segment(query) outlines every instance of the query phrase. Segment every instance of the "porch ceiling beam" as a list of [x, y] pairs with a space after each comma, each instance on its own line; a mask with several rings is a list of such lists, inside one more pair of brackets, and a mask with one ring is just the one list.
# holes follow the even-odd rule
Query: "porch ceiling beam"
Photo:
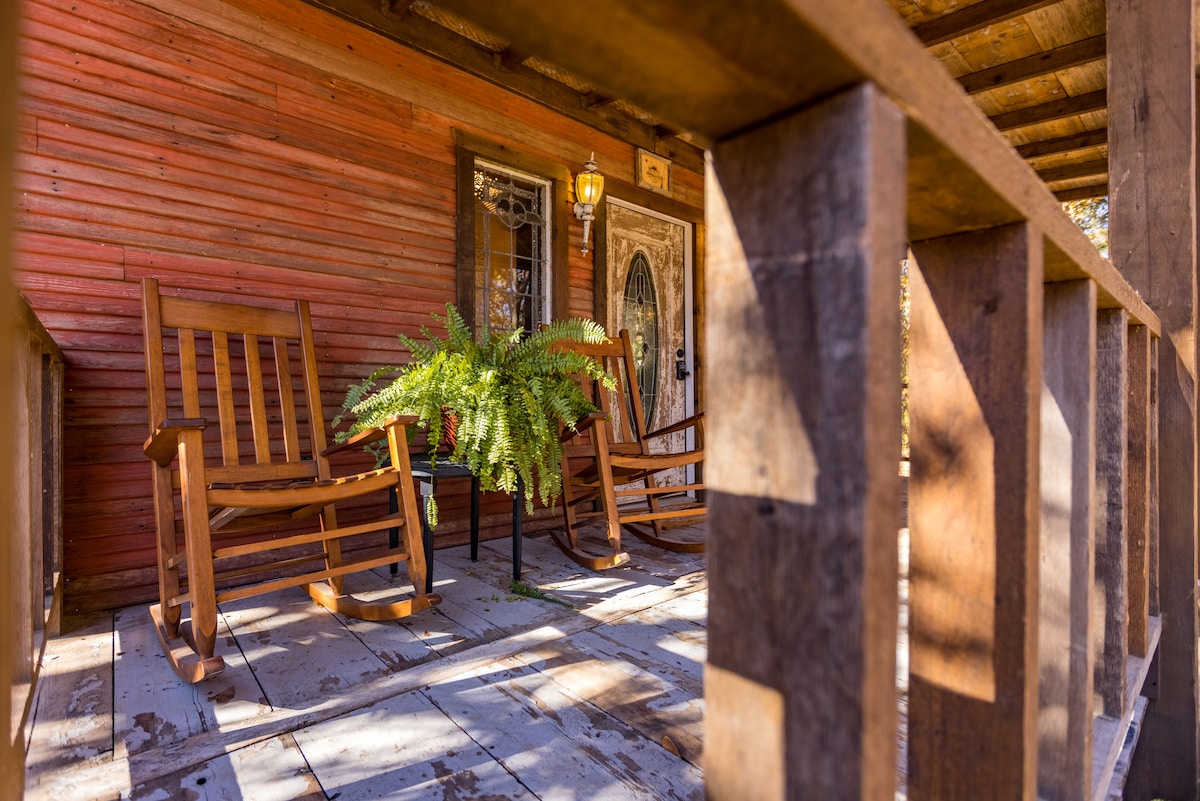
[[499, 61], [501, 66], [508, 70], [513, 70], [522, 65], [530, 58], [531, 54], [512, 47], [505, 47], [499, 54]]
[[926, 47], [943, 43], [991, 25], [1000, 23], [1051, 4], [1059, 0], [985, 0], [958, 11], [951, 13], [914, 27], [913, 31]]
[[1038, 171], [1038, 176], [1047, 183], [1052, 183], [1081, 178], [1106, 175], [1108, 170], [1108, 159], [1101, 159], [1045, 169]]
[[1057, 199], [1062, 202], [1067, 202], [1079, 200], [1087, 200], [1105, 197], [1109, 194], [1107, 182], [1103, 183], [1090, 185], [1055, 191], [1054, 194]]
[[[409, 13], [402, 16], [392, 13], [389, 5], [378, 0], [306, 0], [312, 5], [324, 9], [399, 43], [430, 55], [491, 83], [540, 103], [566, 116], [622, 141], [659, 153], [686, 169], [703, 172], [705, 155], [700, 147], [679, 138], [661, 139], [653, 126], [607, 105], [590, 106], [581, 101], [581, 93], [516, 61], [519, 52], [527, 57], [539, 53], [508, 37], [511, 67], [506, 67], [497, 53], [416, 13]], [[406, 11], [410, 2], [399, 0]]]
[[592, 109], [600, 108], [604, 106], [610, 105], [618, 100], [615, 96], [599, 91], [593, 91], [583, 96], [582, 101], [585, 107]]
[[1099, 35], [1050, 50], [962, 76], [958, 79], [969, 95], [1029, 80], [1103, 59], [1106, 54], [1106, 36]]
[[390, 13], [398, 17], [400, 17], [407, 13], [415, 1], [416, 0], [390, 0], [388, 7]]
[[876, 0], [755, 0], [747, 3], [711, 4], [699, 15], [692, 0], [616, 0], [592, 5], [546, 0], [444, 0], [439, 4], [518, 46], [565, 68], [608, 93], [625, 98], [670, 124], [688, 131], [706, 145], [752, 129], [862, 82], [874, 82], [896, 101], [909, 117], [909, 235], [912, 241], [1035, 219], [1045, 238], [1046, 280], [1096, 279], [1100, 307], [1126, 306], [1134, 318], [1158, 329], [1157, 317], [1066, 215], [1048, 188], [1000, 136], [955, 80], [929, 55], [893, 8]]
[[1017, 152], [1021, 157], [1026, 159], [1053, 155], [1107, 145], [1108, 139], [1107, 129], [1100, 129], [1042, 141], [1029, 143], [1015, 147]]
[[1005, 131], [1093, 112], [1101, 111], [1107, 109], [1107, 94], [1105, 90], [1098, 90], [1093, 92], [1003, 113], [989, 118], [998, 130]]

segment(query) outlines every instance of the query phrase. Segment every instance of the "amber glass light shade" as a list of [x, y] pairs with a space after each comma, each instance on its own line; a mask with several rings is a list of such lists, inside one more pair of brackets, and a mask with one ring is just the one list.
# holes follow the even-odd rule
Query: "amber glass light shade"
[[585, 169], [576, 175], [575, 182], [576, 201], [581, 204], [595, 206], [598, 202], [603, 192], [604, 178], [597, 170], [597, 163], [590, 159], [585, 165]]

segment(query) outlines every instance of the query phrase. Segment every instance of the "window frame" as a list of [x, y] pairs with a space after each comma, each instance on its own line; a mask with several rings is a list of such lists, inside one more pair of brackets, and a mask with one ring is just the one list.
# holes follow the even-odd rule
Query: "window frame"
[[548, 182], [546, 212], [549, 244], [545, 293], [550, 321], [569, 317], [569, 239], [571, 214], [567, 200], [571, 174], [566, 166], [532, 154], [517, 152], [511, 148], [462, 131], [456, 131], [457, 228], [456, 305], [461, 315], [474, 329], [478, 328], [480, 298], [477, 291], [475, 199], [473, 178], [477, 162]]

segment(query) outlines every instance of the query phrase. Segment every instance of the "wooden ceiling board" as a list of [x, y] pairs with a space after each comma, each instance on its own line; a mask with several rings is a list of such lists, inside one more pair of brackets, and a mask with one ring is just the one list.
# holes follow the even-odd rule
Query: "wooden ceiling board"
[[1104, 34], [1106, 30], [1105, 6], [1103, 0], [1060, 0], [1054, 4], [1028, 12], [1025, 16], [1026, 21], [1037, 38], [1042, 49], [1050, 49], [1093, 36]]
[[970, 74], [973, 70], [971, 66], [957, 49], [952, 41], [936, 45], [928, 49], [929, 53], [942, 64], [945, 69], [954, 77]]
[[1027, 25], [1020, 18], [1011, 20], [970, 33], [953, 40], [954, 49], [958, 51], [971, 68], [972, 72], [983, 70], [1040, 53], [1043, 49]]
[[1084, 133], [1086, 130], [1079, 115], [1055, 121], [1051, 123], [1011, 130], [1004, 134], [1005, 138], [1015, 149], [1024, 145], [1051, 140], [1055, 140]]
[[1037, 171], [1041, 171], [1079, 164], [1100, 162], [1107, 158], [1107, 145], [1075, 150], [1065, 153], [1028, 158], [1027, 163]]
[[1105, 59], [1062, 71], [1056, 75], [1059, 81], [1069, 94], [1075, 95], [1082, 94], [1107, 87], [1107, 63]]

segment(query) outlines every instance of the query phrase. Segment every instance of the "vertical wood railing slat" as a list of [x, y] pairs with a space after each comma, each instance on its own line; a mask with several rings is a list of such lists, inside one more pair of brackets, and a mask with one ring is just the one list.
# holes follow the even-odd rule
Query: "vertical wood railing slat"
[[1116, 718], [1122, 716], [1129, 626], [1128, 609], [1127, 509], [1128, 419], [1128, 314], [1123, 308], [1098, 311], [1096, 376], [1097, 388], [1096, 462], [1097, 510], [1095, 525], [1095, 578], [1098, 591], [1093, 603], [1094, 640], [1097, 645], [1095, 660], [1096, 713]]
[[1147, 530], [1147, 545], [1149, 569], [1148, 592], [1149, 615], [1160, 616], [1160, 577], [1161, 571], [1160, 534], [1161, 523], [1160, 518], [1161, 485], [1160, 480], [1160, 425], [1159, 360], [1160, 340], [1156, 337], [1150, 340], [1150, 386], [1148, 435], [1149, 491], [1149, 526]]
[[1128, 330], [1128, 386], [1127, 399], [1128, 421], [1127, 454], [1127, 535], [1126, 542], [1128, 566], [1128, 652], [1140, 657], [1146, 657], [1148, 640], [1147, 619], [1149, 615], [1151, 500], [1150, 486], [1151, 466], [1150, 433], [1154, 418], [1151, 407], [1151, 336], [1146, 326], [1131, 326]]
[[710, 515], [708, 536], [710, 645], [706, 673], [706, 792], [709, 799], [831, 798], [893, 801], [897, 734], [896, 667], [900, 420], [899, 264], [905, 253], [905, 138], [902, 115], [871, 86], [863, 86], [714, 147], [706, 185], [709, 308], [706, 468]]
[[1093, 676], [1092, 622], [1095, 570], [1094, 552], [1096, 376], [1096, 286], [1091, 280], [1049, 284], [1045, 286], [1040, 466], [1041, 496], [1039, 563], [1039, 662], [1038, 797], [1047, 801], [1083, 801], [1090, 798], [1092, 776]]
[[1038, 529], [1043, 284], [1042, 237], [1027, 225], [1017, 225], [912, 244], [916, 264], [910, 263], [912, 309], [909, 400], [912, 452], [910, 494], [910, 674], [908, 791], [909, 799], [1034, 799], [1036, 792]]

